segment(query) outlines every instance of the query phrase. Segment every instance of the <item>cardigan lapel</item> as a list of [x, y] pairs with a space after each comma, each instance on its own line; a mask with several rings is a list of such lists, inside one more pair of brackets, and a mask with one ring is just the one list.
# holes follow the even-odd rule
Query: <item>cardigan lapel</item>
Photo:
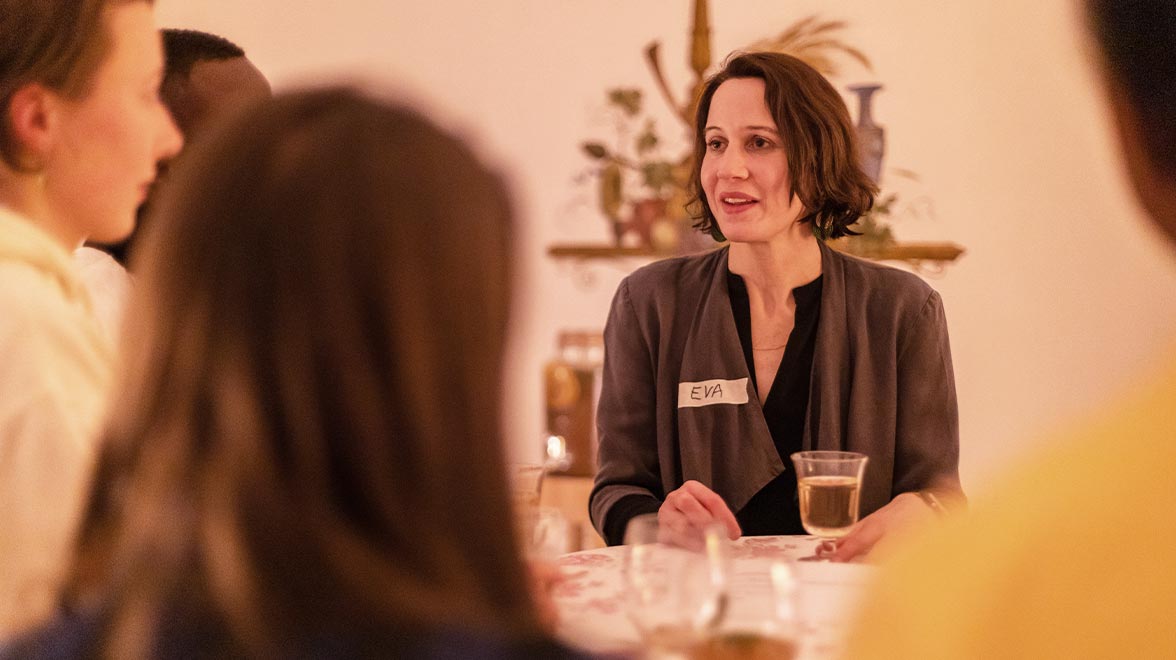
[[819, 322], [814, 352], [804, 444], [804, 450], [839, 450], [843, 448], [843, 435], [847, 428], [848, 420], [844, 419], [848, 407], [851, 383], [852, 350], [849, 339], [849, 325], [846, 287], [845, 258], [822, 241], [818, 241], [821, 250], [823, 280]]
[[[684, 408], [681, 399], [677, 412], [683, 480], [696, 479], [716, 491], [725, 493], [728, 506], [737, 512], [761, 489], [785, 469], [771, 436], [745, 360], [732, 313], [727, 284], [727, 248], [723, 248], [710, 262], [709, 280], [693, 313], [683, 348], [679, 384], [720, 380], [726, 387], [741, 379], [747, 403], [719, 403]], [[682, 318], [691, 312], [680, 310]]]

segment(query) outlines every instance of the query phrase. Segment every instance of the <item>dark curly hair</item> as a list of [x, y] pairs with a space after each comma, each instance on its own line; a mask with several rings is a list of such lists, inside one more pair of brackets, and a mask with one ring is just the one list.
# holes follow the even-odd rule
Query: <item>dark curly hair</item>
[[816, 236], [825, 239], [858, 234], [849, 227], [872, 208], [877, 187], [859, 166], [855, 132], [846, 105], [836, 90], [819, 72], [795, 57], [771, 52], [735, 53], [719, 72], [708, 79], [699, 98], [696, 115], [693, 156], [694, 162], [689, 187], [692, 197], [687, 209], [696, 220], [694, 227], [709, 234], [718, 241], [725, 240], [706, 198], [701, 179], [701, 165], [706, 149], [705, 131], [712, 98], [722, 83], [734, 78], [757, 78], [765, 81], [765, 101], [784, 142], [791, 182], [791, 194], [799, 197], [806, 211], [800, 222], [811, 222]]

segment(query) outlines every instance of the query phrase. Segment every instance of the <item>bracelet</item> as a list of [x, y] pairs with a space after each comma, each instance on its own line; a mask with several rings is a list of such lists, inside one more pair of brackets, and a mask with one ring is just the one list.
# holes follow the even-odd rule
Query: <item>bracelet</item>
[[947, 516], [949, 512], [936, 495], [930, 491], [924, 490], [914, 492], [935, 514], [942, 517]]

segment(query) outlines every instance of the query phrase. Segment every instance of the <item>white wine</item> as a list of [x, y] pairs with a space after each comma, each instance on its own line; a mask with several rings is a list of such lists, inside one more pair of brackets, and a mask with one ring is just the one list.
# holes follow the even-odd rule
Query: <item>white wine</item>
[[792, 640], [765, 636], [757, 633], [728, 633], [710, 638], [691, 648], [687, 656], [691, 660], [792, 660], [797, 655], [797, 646]]
[[678, 655], [686, 652], [697, 644], [697, 634], [690, 626], [682, 625], [662, 624], [644, 633], [643, 638], [643, 644], [646, 650], [651, 652], [651, 656], [656, 657], [660, 654]]
[[852, 526], [857, 522], [859, 513], [860, 479], [849, 476], [812, 476], [800, 478], [798, 485], [800, 512], [803, 526], [811, 534], [827, 539], [839, 538], [847, 534]]

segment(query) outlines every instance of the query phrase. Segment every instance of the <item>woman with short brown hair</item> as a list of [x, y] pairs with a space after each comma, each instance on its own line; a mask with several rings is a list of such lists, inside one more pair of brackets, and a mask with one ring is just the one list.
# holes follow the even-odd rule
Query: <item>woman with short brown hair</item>
[[630, 518], [654, 511], [671, 530], [722, 522], [730, 534], [803, 534], [790, 453], [813, 449], [858, 451], [870, 456], [860, 501], [865, 517], [837, 549], [834, 558], [849, 559], [869, 551], [878, 539], [931, 513], [930, 503], [959, 499], [957, 406], [945, 317], [939, 295], [914, 275], [842, 255], [824, 242], [853, 232], [850, 226], [871, 207], [876, 188], [860, 168], [849, 113], [837, 92], [818, 72], [794, 57], [771, 52], [735, 54], [705, 85], [697, 107], [693, 184], [698, 228], [730, 244], [707, 254], [663, 261], [638, 270], [621, 282], [605, 329], [605, 362], [598, 416], [599, 468], [589, 507], [597, 528], [610, 543], [619, 543]]

